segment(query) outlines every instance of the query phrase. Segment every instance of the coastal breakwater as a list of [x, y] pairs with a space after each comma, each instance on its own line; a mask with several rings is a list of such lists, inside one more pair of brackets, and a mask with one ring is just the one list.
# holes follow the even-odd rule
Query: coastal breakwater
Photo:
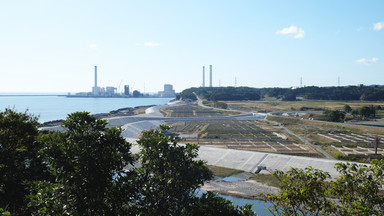
[[200, 146], [198, 159], [207, 161], [207, 164], [217, 166], [231, 168], [253, 173], [260, 171], [260, 173], [269, 173], [270, 171], [277, 170], [286, 171], [293, 167], [294, 168], [304, 168], [310, 166], [314, 168], [329, 172], [332, 177], [336, 177], [340, 175], [334, 167], [336, 163], [341, 161], [333, 160], [316, 158], [297, 156], [277, 154], [270, 153], [258, 152], [239, 150], [219, 148]]

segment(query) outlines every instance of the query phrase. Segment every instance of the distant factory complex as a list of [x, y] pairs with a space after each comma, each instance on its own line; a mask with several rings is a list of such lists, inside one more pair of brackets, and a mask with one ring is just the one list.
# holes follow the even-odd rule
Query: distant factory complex
[[97, 66], [95, 66], [94, 69], [94, 85], [91, 92], [81, 92], [74, 94], [69, 94], [66, 96], [71, 97], [155, 97], [172, 98], [176, 96], [175, 91], [173, 88], [173, 85], [169, 84], [165, 84], [164, 86], [164, 90], [160, 91], [156, 94], [150, 94], [152, 95], [147, 94], [145, 95], [136, 90], [134, 90], [131, 94], [129, 85], [124, 85], [124, 91], [122, 92], [117, 92], [117, 88], [112, 86], [103, 87], [99, 87], [97, 83], [98, 79], [97, 78]]

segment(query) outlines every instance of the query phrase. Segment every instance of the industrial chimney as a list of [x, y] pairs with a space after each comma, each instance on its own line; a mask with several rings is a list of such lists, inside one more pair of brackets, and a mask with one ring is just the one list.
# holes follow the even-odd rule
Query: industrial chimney
[[203, 80], [202, 87], [205, 87], [205, 66], [203, 66]]
[[98, 95], [97, 79], [97, 66], [95, 66], [94, 71], [94, 84], [93, 95], [96, 96]]
[[210, 65], [210, 87], [212, 87], [212, 65]]

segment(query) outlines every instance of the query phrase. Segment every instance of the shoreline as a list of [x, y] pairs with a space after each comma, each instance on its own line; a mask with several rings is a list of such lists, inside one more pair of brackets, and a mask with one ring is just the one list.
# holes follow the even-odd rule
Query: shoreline
[[252, 180], [227, 181], [221, 180], [212, 180], [204, 183], [200, 188], [202, 190], [213, 192], [223, 195], [228, 195], [234, 197], [248, 199], [253, 200], [266, 201], [264, 197], [260, 193], [266, 193], [279, 194], [280, 189], [275, 187], [266, 185], [262, 183]]
[[[113, 110], [107, 113], [101, 113], [91, 114], [94, 116], [99, 119], [114, 117], [133, 116], [138, 114], [135, 112], [141, 109], [144, 109], [156, 106], [157, 105], [143, 105], [145, 106], [140, 106], [130, 107], [120, 108], [116, 110]], [[41, 123], [41, 127], [49, 127], [60, 126], [62, 122], [65, 119], [57, 119], [59, 120], [54, 120]]]

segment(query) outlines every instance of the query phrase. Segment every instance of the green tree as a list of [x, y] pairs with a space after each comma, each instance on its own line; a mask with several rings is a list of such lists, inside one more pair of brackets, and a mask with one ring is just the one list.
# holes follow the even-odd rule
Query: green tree
[[332, 180], [327, 172], [311, 168], [301, 169], [293, 168], [286, 172], [276, 171], [275, 174], [282, 180], [280, 185], [281, 189], [278, 195], [269, 194], [265, 194], [266, 199], [273, 203], [271, 209], [275, 214], [282, 215], [384, 215], [384, 195], [382, 189], [384, 185], [384, 160], [373, 160], [370, 166], [353, 163], [340, 163], [336, 164], [336, 170], [340, 173], [340, 177]]
[[141, 148], [139, 155], [139, 159], [142, 166], [136, 170], [138, 178], [137, 187], [139, 193], [138, 200], [138, 208], [140, 214], [149, 215], [180, 215], [184, 209], [192, 203], [196, 195], [195, 191], [206, 181], [212, 179], [212, 174], [209, 169], [205, 166], [205, 162], [200, 160], [196, 160], [198, 150], [198, 146], [189, 144], [181, 145], [177, 143], [178, 139], [165, 134], [169, 127], [162, 125], [160, 130], [151, 130], [143, 132], [141, 139], [137, 141]]
[[341, 122], [344, 121], [345, 115], [346, 114], [342, 111], [334, 110], [325, 110], [324, 113], [326, 115], [327, 119], [327, 121], [337, 122]]
[[[121, 130], [117, 128], [107, 128], [105, 121], [99, 120], [85, 112], [71, 114], [63, 123], [65, 132], [46, 133], [40, 137], [45, 146], [42, 151], [51, 170], [56, 180], [34, 181], [29, 197], [30, 201], [29, 205], [36, 215], [190, 215], [197, 211], [204, 212], [208, 215], [213, 212], [234, 212], [238, 215], [254, 215], [249, 206], [239, 208], [212, 194], [197, 197], [196, 190], [206, 181], [212, 179], [212, 174], [206, 166], [204, 161], [196, 160], [198, 145], [181, 145], [177, 144], [178, 139], [164, 134], [169, 128], [162, 125], [160, 130], [151, 130], [143, 132], [141, 139], [137, 141], [141, 148], [140, 153], [133, 157], [130, 152], [130, 145], [121, 136]], [[212, 204], [199, 210], [206, 201]]]
[[360, 116], [364, 119], [365, 119], [371, 116], [372, 115], [372, 111], [370, 107], [366, 106], [364, 106], [358, 109]]
[[193, 216], [197, 215], [202, 216], [212, 216], [216, 215], [225, 216], [251, 216], [256, 214], [251, 210], [251, 205], [247, 204], [242, 207], [233, 206], [235, 205], [230, 201], [216, 195], [213, 193], [209, 192], [204, 194], [200, 197], [196, 197], [190, 206], [184, 211], [182, 215], [189, 216]]
[[384, 215], [384, 195], [382, 190], [384, 185], [384, 161], [374, 160], [370, 166], [363, 165], [359, 165], [355, 163], [340, 163], [336, 164], [336, 168], [341, 175], [341, 176], [334, 181], [332, 183], [331, 197], [336, 197], [338, 201], [334, 203], [331, 213], [337, 215]]
[[326, 172], [309, 167], [304, 169], [293, 168], [286, 172], [279, 171], [275, 171], [275, 176], [281, 180], [280, 187], [280, 193], [276, 195], [274, 194], [266, 194], [266, 199], [274, 204], [269, 208], [274, 214], [285, 215], [309, 215], [307, 214], [319, 215], [327, 212], [331, 205], [330, 201], [327, 197], [327, 193], [329, 186], [328, 180], [330, 179], [330, 175]]
[[26, 112], [22, 113], [19, 113], [11, 109], [7, 109], [3, 112], [0, 112], [0, 196], [0, 208], [1, 208], [14, 214], [26, 214], [26, 201], [25, 197], [29, 192], [27, 182], [29, 181], [38, 180], [47, 177], [47, 173], [39, 152], [41, 148], [41, 143], [37, 141], [39, 123], [36, 118]]
[[352, 107], [351, 109], [350, 105], [346, 104], [346, 106], [345, 104], [343, 108], [346, 113], [350, 113], [352, 111]]
[[47, 162], [56, 180], [55, 182], [35, 182], [34, 188], [36, 192], [30, 196], [31, 202], [29, 205], [37, 209], [36, 214], [58, 215], [64, 214], [77, 215], [113, 215], [122, 212], [123, 204], [116, 205], [117, 194], [124, 194], [120, 189], [127, 189], [122, 181], [127, 175], [124, 171], [124, 167], [132, 163], [133, 159], [130, 153], [130, 144], [125, 141], [121, 136], [121, 130], [117, 128], [106, 128], [107, 122], [103, 120], [98, 119], [86, 112], [77, 112], [69, 115], [68, 119], [62, 122], [65, 132], [56, 132], [45, 135], [42, 139], [45, 143], [44, 154], [47, 158]]

